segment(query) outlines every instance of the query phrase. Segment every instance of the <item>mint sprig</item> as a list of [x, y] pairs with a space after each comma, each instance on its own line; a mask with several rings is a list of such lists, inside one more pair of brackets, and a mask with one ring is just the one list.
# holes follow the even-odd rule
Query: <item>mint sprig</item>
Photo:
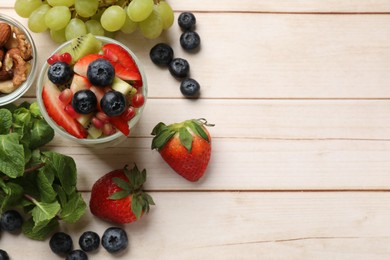
[[11, 208], [21, 208], [27, 216], [22, 228], [23, 234], [32, 239], [43, 240], [59, 226], [59, 221], [73, 223], [80, 219], [85, 212], [86, 204], [81, 195], [76, 189], [77, 177], [76, 165], [73, 158], [56, 152], [43, 151], [40, 149], [54, 138], [54, 131], [43, 118], [36, 102], [31, 104], [26, 102], [18, 106], [10, 105], [0, 108], [0, 213]]

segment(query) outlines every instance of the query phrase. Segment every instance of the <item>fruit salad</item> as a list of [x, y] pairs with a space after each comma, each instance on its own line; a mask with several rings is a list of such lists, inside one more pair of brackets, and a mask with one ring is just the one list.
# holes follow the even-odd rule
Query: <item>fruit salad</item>
[[69, 134], [79, 139], [98, 139], [113, 135], [119, 132], [126, 136], [130, 134], [130, 124], [140, 112], [145, 102], [146, 87], [144, 78], [133, 56], [120, 44], [112, 40], [106, 41], [102, 38], [87, 34], [73, 40], [47, 59], [48, 67], [41, 83], [41, 100], [48, 115], [54, 122]]

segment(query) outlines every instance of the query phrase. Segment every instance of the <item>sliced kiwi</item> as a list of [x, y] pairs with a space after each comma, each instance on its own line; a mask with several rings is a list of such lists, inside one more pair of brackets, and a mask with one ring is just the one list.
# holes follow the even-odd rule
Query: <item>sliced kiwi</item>
[[89, 33], [88, 34], [80, 36], [72, 40], [71, 44], [66, 46], [62, 49], [61, 53], [63, 53], [67, 52], [71, 54], [72, 58], [72, 63], [74, 63], [82, 57], [88, 55], [88, 54], [97, 53], [101, 50], [102, 42], [99, 40], [93, 35]]

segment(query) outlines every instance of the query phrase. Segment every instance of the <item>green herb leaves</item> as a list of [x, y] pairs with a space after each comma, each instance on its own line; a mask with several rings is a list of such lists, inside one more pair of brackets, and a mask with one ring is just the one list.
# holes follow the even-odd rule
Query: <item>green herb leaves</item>
[[13, 105], [0, 109], [0, 212], [9, 208], [16, 207], [23, 208], [28, 219], [23, 224], [22, 231], [29, 238], [40, 240], [44, 239], [59, 226], [59, 220], [71, 223], [76, 222], [85, 212], [86, 204], [76, 188], [77, 178], [76, 166], [74, 160], [70, 157], [54, 152], [42, 152], [39, 148], [50, 142], [54, 136], [54, 131], [44, 120], [40, 113], [37, 102], [30, 104], [24, 103], [17, 107]]

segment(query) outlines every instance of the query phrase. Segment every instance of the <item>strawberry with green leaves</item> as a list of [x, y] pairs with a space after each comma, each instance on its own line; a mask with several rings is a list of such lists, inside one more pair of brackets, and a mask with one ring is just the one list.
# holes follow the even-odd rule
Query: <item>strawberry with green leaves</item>
[[152, 149], [156, 149], [171, 168], [184, 178], [192, 182], [197, 181], [204, 175], [210, 159], [211, 151], [211, 137], [205, 126], [213, 126], [204, 119], [193, 119], [178, 123], [172, 124], [168, 126], [161, 122], [155, 126], [152, 132], [154, 136], [152, 143]]
[[146, 170], [140, 171], [135, 164], [132, 169], [128, 169], [126, 165], [123, 169], [111, 171], [96, 181], [92, 188], [90, 202], [89, 201], [90, 210], [94, 215], [106, 221], [121, 224], [134, 222], [142, 217], [144, 213], [148, 213], [151, 205], [155, 205], [151, 196], [143, 191], [143, 185], [146, 180]]

